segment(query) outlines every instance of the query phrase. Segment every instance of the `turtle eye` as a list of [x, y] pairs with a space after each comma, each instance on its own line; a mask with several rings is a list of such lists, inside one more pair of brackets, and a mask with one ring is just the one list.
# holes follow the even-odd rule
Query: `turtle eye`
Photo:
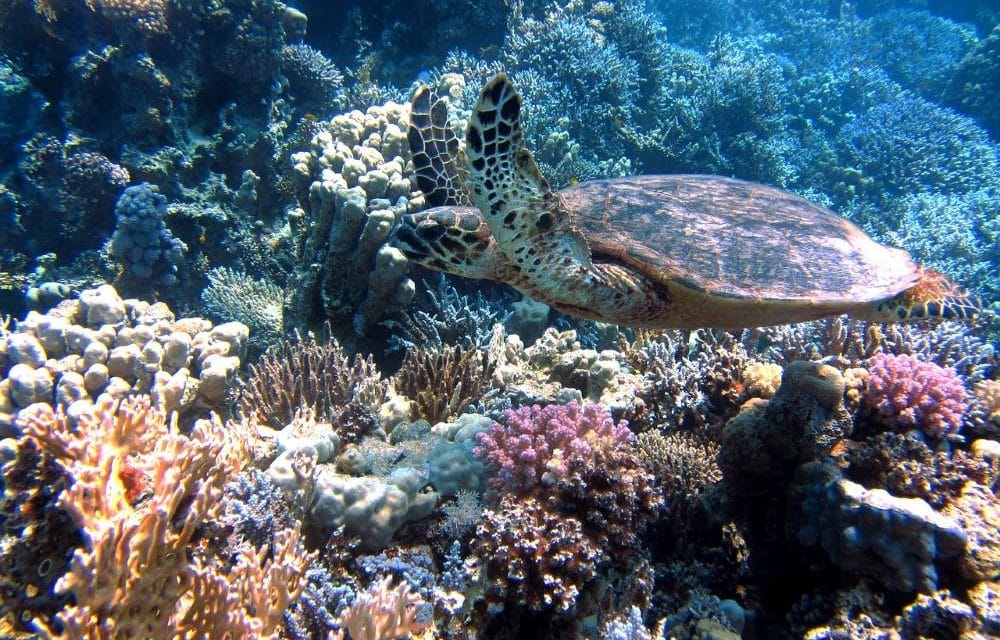
[[422, 239], [428, 242], [435, 242], [444, 236], [447, 230], [442, 226], [431, 220], [423, 220], [416, 227], [416, 234]]

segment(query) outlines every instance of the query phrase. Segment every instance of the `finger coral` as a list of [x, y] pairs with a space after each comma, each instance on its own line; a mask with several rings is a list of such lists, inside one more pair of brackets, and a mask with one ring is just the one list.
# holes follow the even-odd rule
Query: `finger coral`
[[918, 428], [929, 436], [939, 438], [955, 433], [961, 428], [966, 406], [966, 392], [962, 380], [952, 369], [921, 361], [909, 355], [889, 355], [879, 353], [868, 361], [869, 378], [866, 400], [891, 425], [904, 428]]

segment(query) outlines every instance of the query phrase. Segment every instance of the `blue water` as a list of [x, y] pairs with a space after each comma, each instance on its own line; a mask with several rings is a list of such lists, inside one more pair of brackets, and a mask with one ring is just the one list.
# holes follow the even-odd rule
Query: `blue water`
[[[0, 463], [4, 463], [0, 546], [0, 638], [51, 634], [123, 638], [130, 623], [151, 625], [130, 637], [317, 637], [351, 630], [345, 610], [372, 617], [364, 595], [388, 576], [411, 589], [403, 632], [426, 638], [648, 638], [662, 637], [855, 638], [875, 631], [933, 638], [998, 635], [996, 501], [1000, 399], [995, 302], [1000, 299], [1000, 10], [992, 0], [746, 0], [312, 2], [265, 0], [6, 0], [0, 7]], [[768, 257], [721, 255], [749, 230], [725, 224], [704, 241], [706, 259], [679, 263], [653, 286], [644, 269], [672, 247], [628, 255], [643, 239], [670, 237], [619, 222], [601, 239], [577, 230], [549, 194], [549, 218], [525, 206], [493, 215], [475, 190], [527, 175], [516, 187], [548, 194], [589, 180], [653, 174], [704, 174], [746, 180], [790, 192], [851, 221], [876, 242], [910, 254], [873, 249], [875, 270], [842, 291], [854, 254], [808, 216], [776, 230], [762, 212]], [[665, 326], [663, 307], [690, 311], [687, 285], [726, 282], [742, 264], [769, 309], [784, 292], [761, 274], [805, 274], [814, 318], [848, 309], [860, 316], [765, 328], [647, 332], [641, 304], [613, 314], [607, 306], [647, 294]], [[181, 470], [183, 455], [112, 440], [113, 401], [144, 396], [179, 419], [179, 451], [195, 451], [198, 439], [253, 445], [235, 464], [217, 449], [178, 494], [168, 533], [101, 557], [111, 527], [145, 532], [168, 487], [156, 484], [156, 460]], [[481, 89], [502, 72], [520, 97], [521, 141], [540, 172], [485, 174], [466, 151], [468, 124], [482, 121]], [[882, 326], [862, 303], [883, 297], [924, 310], [982, 305], [975, 318]], [[276, 612], [256, 605], [249, 594], [271, 583], [253, 549], [293, 567]], [[135, 565], [142, 544], [166, 548], [185, 560]], [[182, 596], [148, 595], [138, 581], [159, 572]], [[66, 489], [94, 481], [110, 511]], [[228, 620], [193, 619], [218, 603], [234, 613]], [[227, 432], [194, 426], [211, 415], [231, 422]], [[116, 597], [88, 596], [96, 581], [115, 585]], [[557, 419], [529, 413], [533, 404], [570, 412]], [[556, 256], [580, 267], [581, 280], [552, 265]], [[51, 423], [34, 416], [46, 406], [69, 413]], [[657, 209], [643, 224], [682, 225]], [[739, 201], [727, 201], [717, 219], [737, 219]], [[742, 328], [743, 301], [721, 325]], [[584, 419], [565, 407], [588, 403]]]

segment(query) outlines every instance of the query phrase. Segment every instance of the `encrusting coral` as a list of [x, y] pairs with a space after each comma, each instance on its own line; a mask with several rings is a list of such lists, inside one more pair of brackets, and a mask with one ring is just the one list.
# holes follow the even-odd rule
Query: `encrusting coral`
[[181, 434], [175, 417], [169, 420], [145, 396], [119, 401], [104, 399], [72, 424], [65, 414], [47, 405], [35, 405], [24, 413], [24, 438], [55, 459], [73, 480], [57, 501], [84, 535], [84, 545], [75, 551], [68, 571], [56, 584], [57, 591], [72, 593], [75, 601], [57, 616], [59, 625], [46, 629], [47, 636], [70, 638], [144, 637], [149, 638], [203, 637], [274, 638], [284, 609], [302, 590], [301, 576], [309, 559], [299, 544], [297, 530], [278, 533], [270, 549], [240, 549], [232, 567], [225, 569], [193, 545], [200, 526], [220, 515], [223, 488], [247, 461], [246, 434], [234, 424], [225, 427], [217, 418], [199, 421], [188, 435]]

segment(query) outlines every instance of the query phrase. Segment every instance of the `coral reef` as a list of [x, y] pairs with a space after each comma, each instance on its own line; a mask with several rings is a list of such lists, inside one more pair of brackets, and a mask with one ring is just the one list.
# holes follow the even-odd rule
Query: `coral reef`
[[282, 334], [283, 327], [282, 308], [284, 296], [283, 291], [276, 285], [268, 280], [251, 278], [247, 274], [224, 267], [220, 267], [208, 272], [208, 283], [201, 293], [201, 300], [207, 313], [225, 322], [237, 321], [247, 325], [250, 330], [250, 345], [262, 352], [269, 346], [277, 341]]
[[439, 351], [416, 349], [408, 352], [394, 380], [395, 387], [401, 395], [411, 400], [418, 415], [432, 423], [448, 420], [465, 412], [473, 402], [480, 402], [488, 395], [495, 365], [488, 352], [474, 347], [465, 348], [446, 346]]
[[[374, 327], [383, 317], [399, 311], [412, 300], [416, 286], [407, 276], [408, 262], [399, 250], [385, 243], [400, 217], [423, 206], [422, 196], [410, 182], [410, 153], [406, 135], [409, 113], [408, 106], [391, 103], [336, 116], [312, 138], [309, 150], [292, 154], [300, 207], [293, 217], [297, 265], [290, 287], [291, 295], [286, 307], [286, 322], [292, 327], [307, 329], [326, 319], [340, 332], [336, 337], [347, 344]], [[341, 327], [353, 327], [354, 333], [341, 332]]]
[[867, 389], [865, 399], [886, 421], [898, 428], [918, 428], [931, 437], [941, 438], [957, 432], [961, 426], [966, 407], [966, 390], [961, 379], [954, 371], [921, 361], [911, 356], [878, 354], [869, 361]]
[[30, 442], [61, 465], [74, 482], [61, 492], [57, 505], [66, 511], [83, 536], [84, 544], [75, 551], [67, 572], [56, 582], [56, 593], [72, 593], [73, 601], [56, 616], [61, 637], [116, 637], [122, 634], [167, 638], [178, 634], [274, 637], [283, 608], [298, 595], [306, 557], [295, 530], [277, 532], [271, 548], [240, 550], [232, 569], [221, 570], [204, 554], [193, 554], [192, 540], [201, 524], [219, 516], [223, 486], [245, 463], [248, 455], [240, 431], [225, 427], [218, 419], [200, 421], [187, 436], [180, 432], [175, 419], [169, 423], [146, 396], [122, 401], [106, 398], [71, 424], [66, 415], [43, 404], [33, 406], [24, 417], [23, 447]]
[[176, 284], [177, 265], [183, 261], [186, 245], [172, 235], [164, 222], [166, 214], [166, 198], [158, 192], [157, 188], [146, 183], [127, 188], [122, 194], [115, 207], [117, 226], [109, 245], [109, 254], [122, 262], [128, 276], [141, 280], [151, 280], [166, 287]]
[[350, 404], [356, 403], [372, 411], [377, 411], [386, 398], [387, 384], [372, 359], [359, 356], [350, 357], [335, 339], [320, 343], [312, 336], [282, 341], [251, 367], [252, 375], [241, 397], [240, 409], [243, 416], [253, 422], [279, 429], [291, 423], [299, 411], [306, 410], [312, 413], [315, 419], [336, 422]]
[[536, 498], [517, 499], [508, 495], [495, 510], [487, 510], [478, 528], [474, 551], [483, 564], [490, 594], [501, 602], [508, 601], [524, 605], [533, 610], [553, 609], [564, 614], [573, 612], [582, 587], [596, 576], [598, 567], [606, 558], [599, 545], [586, 535], [579, 520], [561, 515], [547, 508]]
[[247, 327], [237, 322], [214, 326], [204, 318], [176, 318], [165, 304], [130, 299], [122, 300], [112, 286], [105, 285], [82, 292], [79, 299], [67, 300], [44, 315], [31, 311], [14, 332], [1, 337], [0, 368], [4, 377], [0, 384], [0, 413], [3, 417], [1, 434], [17, 428], [20, 412], [35, 403], [58, 405], [74, 416], [86, 411], [102, 398], [121, 398], [135, 394], [151, 394], [162, 410], [179, 412], [185, 424], [212, 411], [225, 415], [248, 337]]

